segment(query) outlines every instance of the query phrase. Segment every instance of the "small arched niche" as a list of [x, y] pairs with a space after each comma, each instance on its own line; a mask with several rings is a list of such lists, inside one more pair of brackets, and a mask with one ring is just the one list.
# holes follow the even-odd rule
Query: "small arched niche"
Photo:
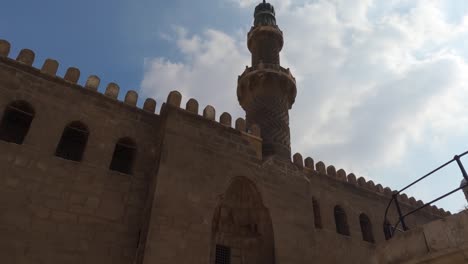
[[373, 233], [372, 226], [371, 222], [369, 218], [366, 214], [362, 213], [359, 217], [361, 230], [363, 240], [372, 243], [376, 242], [375, 241]]
[[334, 209], [334, 216], [335, 220], [336, 228], [337, 233], [342, 235], [349, 236], [350, 236], [350, 233], [347, 218], [346, 214], [344, 210], [341, 206], [337, 205]]
[[19, 100], [11, 103], [5, 109], [3, 117], [0, 124], [0, 140], [17, 144], [22, 144], [28, 132], [33, 119], [35, 114], [33, 107], [26, 101]]
[[89, 131], [86, 125], [78, 121], [75, 121], [68, 124], [64, 129], [60, 140], [57, 147], [55, 155], [62, 158], [69, 160], [76, 161], [81, 161], [88, 141]]
[[261, 196], [253, 182], [244, 177], [237, 177], [231, 183], [215, 211], [212, 227], [212, 237], [211, 264], [239, 263], [246, 264], [275, 264], [274, 249], [274, 238], [272, 224], [269, 211], [264, 205]]
[[137, 148], [135, 142], [130, 138], [126, 137], [118, 140], [115, 146], [113, 155], [112, 160], [110, 166], [110, 170], [117, 171], [126, 174], [132, 174], [133, 170], [133, 166], [135, 158]]

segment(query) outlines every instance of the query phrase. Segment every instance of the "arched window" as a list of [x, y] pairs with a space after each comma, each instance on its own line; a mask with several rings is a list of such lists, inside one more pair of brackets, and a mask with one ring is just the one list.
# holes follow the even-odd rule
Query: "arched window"
[[315, 228], [317, 228], [321, 229], [323, 226], [322, 227], [322, 222], [321, 215], [320, 206], [318, 202], [314, 197], [312, 200], [313, 210], [314, 218], [314, 222]]
[[22, 144], [29, 130], [31, 124], [34, 117], [35, 112], [31, 105], [24, 101], [15, 101], [8, 105], [5, 110], [0, 126], [0, 140], [1, 140], [18, 144]]
[[346, 214], [342, 207], [341, 207], [337, 205], [334, 209], [334, 213], [336, 228], [337, 233], [348, 236], [350, 236], [349, 228]]
[[385, 220], [384, 223], [384, 231], [385, 239], [388, 240], [392, 237], [392, 227], [390, 223], [389, 224], [388, 220]]
[[110, 166], [110, 170], [112, 170], [127, 174], [132, 174], [133, 166], [134, 161], [136, 152], [136, 145], [132, 139], [128, 138], [123, 138], [118, 140], [116, 144], [112, 159]]
[[66, 126], [63, 132], [59, 143], [57, 147], [55, 155], [62, 158], [69, 160], [76, 161], [81, 161], [83, 156], [84, 151], [86, 146], [89, 134], [88, 128], [82, 123], [77, 121], [74, 121]]
[[364, 214], [361, 214], [359, 218], [360, 222], [361, 231], [364, 242], [365, 241], [373, 243], [375, 242], [372, 229], [372, 225], [370, 220], [368, 216]]

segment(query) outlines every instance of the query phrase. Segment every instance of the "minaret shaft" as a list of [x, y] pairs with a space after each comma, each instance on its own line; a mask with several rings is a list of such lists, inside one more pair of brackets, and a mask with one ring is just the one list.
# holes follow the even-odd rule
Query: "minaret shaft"
[[296, 87], [295, 80], [289, 70], [281, 67], [280, 62], [279, 54], [283, 46], [283, 34], [276, 24], [274, 9], [269, 3], [262, 3], [256, 7], [254, 25], [248, 34], [248, 47], [252, 55], [252, 67], [248, 67], [239, 78], [237, 92], [239, 101], [241, 105], [246, 112], [247, 125], [255, 124], [259, 125], [262, 131], [263, 147], [263, 154], [265, 157], [270, 156], [275, 156], [286, 159], [290, 159], [291, 152], [290, 147], [289, 110], [294, 102], [296, 94]]

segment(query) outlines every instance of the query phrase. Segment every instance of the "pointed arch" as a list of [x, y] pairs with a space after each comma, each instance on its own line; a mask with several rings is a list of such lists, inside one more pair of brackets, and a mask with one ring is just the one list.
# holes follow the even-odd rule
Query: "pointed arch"
[[35, 111], [31, 104], [27, 102], [22, 100], [18, 100], [11, 103], [5, 108], [4, 112], [3, 117], [0, 124], [0, 140], [17, 144], [23, 144], [25, 138], [29, 131], [30, 127], [35, 115]]
[[371, 222], [369, 218], [366, 214], [362, 213], [361, 213], [359, 217], [360, 224], [362, 236], [363, 240], [368, 242], [373, 243], [375, 242], [373, 233], [372, 226]]
[[347, 221], [347, 217], [345, 212], [343, 208], [341, 206], [337, 205], [334, 209], [334, 216], [335, 220], [336, 228], [337, 233], [347, 236], [350, 236], [349, 226]]
[[[211, 264], [226, 263], [239, 263], [242, 259], [246, 263], [270, 264], [274, 262], [274, 242], [273, 229], [269, 211], [264, 205], [262, 198], [255, 184], [250, 180], [244, 177], [236, 177], [231, 183], [225, 192], [223, 197], [215, 211], [212, 227], [212, 245]], [[236, 251], [235, 255], [230, 253]]]
[[111, 162], [109, 168], [111, 170], [120, 172], [126, 174], [133, 174], [133, 166], [137, 150], [137, 146], [134, 140], [128, 137], [125, 137], [118, 140], [115, 146], [114, 151]]
[[64, 129], [61, 138], [57, 147], [55, 155], [62, 158], [69, 160], [76, 161], [81, 161], [86, 147], [89, 135], [89, 131], [86, 125], [79, 121], [75, 121], [68, 124]]

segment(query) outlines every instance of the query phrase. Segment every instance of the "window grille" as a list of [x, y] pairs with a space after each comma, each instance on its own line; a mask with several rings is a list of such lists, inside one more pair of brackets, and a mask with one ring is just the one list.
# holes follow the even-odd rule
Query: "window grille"
[[230, 248], [222, 245], [216, 245], [216, 249], [215, 264], [231, 264], [231, 252]]

